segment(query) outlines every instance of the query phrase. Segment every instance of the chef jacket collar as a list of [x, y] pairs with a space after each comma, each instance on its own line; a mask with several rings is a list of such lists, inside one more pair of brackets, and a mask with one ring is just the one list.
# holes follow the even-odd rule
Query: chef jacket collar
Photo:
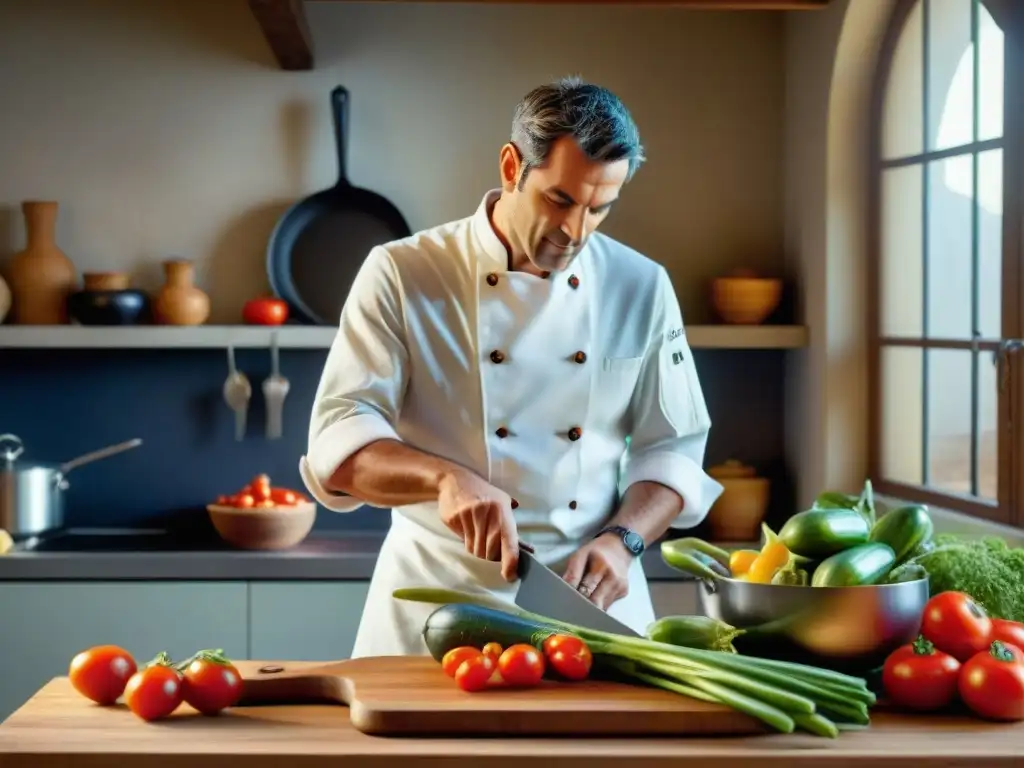
[[493, 189], [486, 193], [473, 217], [471, 226], [478, 249], [478, 258], [482, 272], [508, 272], [508, 253], [505, 246], [495, 232], [490, 220], [490, 212], [501, 193], [501, 189]]

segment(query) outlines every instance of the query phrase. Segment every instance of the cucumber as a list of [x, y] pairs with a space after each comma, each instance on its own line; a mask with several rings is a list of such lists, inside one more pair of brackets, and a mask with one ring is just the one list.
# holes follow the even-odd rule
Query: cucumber
[[491, 608], [467, 603], [457, 604], [453, 603], [441, 607], [432, 612], [425, 622], [422, 635], [431, 656], [439, 662], [449, 650], [462, 646], [470, 646], [480, 649], [489, 642], [498, 642], [504, 649], [514, 644], [529, 644], [541, 649], [545, 638], [559, 631], [552, 625]]
[[815, 570], [811, 581], [812, 587], [841, 587], [874, 585], [880, 581], [889, 573], [895, 562], [895, 553], [889, 545], [879, 542], [868, 542], [837, 553], [822, 561]]
[[930, 541], [934, 531], [934, 525], [926, 507], [921, 505], [910, 505], [897, 508], [882, 516], [871, 529], [870, 541], [884, 543], [891, 547], [895, 554], [895, 561], [897, 565], [905, 561], [920, 547]]
[[870, 527], [863, 515], [851, 509], [831, 508], [813, 508], [791, 516], [779, 532], [778, 536], [792, 553], [815, 559], [824, 558], [849, 548], [869, 541]]

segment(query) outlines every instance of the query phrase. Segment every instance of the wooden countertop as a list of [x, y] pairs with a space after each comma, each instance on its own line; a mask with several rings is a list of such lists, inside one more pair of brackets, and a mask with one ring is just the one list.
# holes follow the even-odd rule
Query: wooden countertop
[[130, 758], [132, 768], [210, 768], [236, 765], [244, 757], [246, 768], [353, 768], [394, 766], [435, 768], [486, 765], [490, 768], [522, 768], [523, 760], [558, 761], [559, 768], [600, 768], [604, 766], [694, 766], [780, 768], [843, 768], [849, 766], [877, 768], [994, 768], [1024, 765], [1024, 723], [997, 724], [966, 717], [912, 716], [876, 710], [870, 729], [846, 732], [833, 740], [801, 734], [720, 738], [636, 739], [452, 739], [388, 738], [368, 736], [352, 728], [346, 707], [325, 705], [240, 707], [213, 718], [199, 716], [184, 705], [170, 720], [146, 724], [123, 707], [101, 708], [86, 701], [73, 690], [66, 678], [55, 678], [0, 726], [0, 768], [105, 768]]

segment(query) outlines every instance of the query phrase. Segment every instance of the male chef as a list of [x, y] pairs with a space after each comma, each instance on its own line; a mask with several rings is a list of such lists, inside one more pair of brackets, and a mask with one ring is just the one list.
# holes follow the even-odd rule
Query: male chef
[[710, 422], [673, 287], [663, 266], [598, 231], [644, 158], [638, 130], [624, 104], [605, 88], [569, 78], [531, 90], [515, 108], [510, 139], [498, 152], [500, 187], [485, 194], [474, 214], [372, 249], [351, 287], [314, 401], [306, 455], [300, 461], [301, 476], [312, 495], [326, 508], [343, 513], [365, 505], [391, 509], [391, 523], [374, 571], [352, 656], [426, 654], [421, 634], [426, 617], [436, 606], [392, 599], [396, 587], [431, 586], [483, 593], [514, 601], [520, 539], [580, 593], [639, 633], [655, 618], [640, 555], [670, 527], [689, 528], [700, 522], [722, 488], [701, 469]]

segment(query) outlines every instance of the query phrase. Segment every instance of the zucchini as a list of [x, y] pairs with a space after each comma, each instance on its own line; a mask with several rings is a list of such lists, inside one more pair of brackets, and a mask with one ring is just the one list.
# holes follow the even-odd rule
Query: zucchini
[[910, 505], [897, 508], [882, 516], [871, 529], [870, 541], [888, 544], [895, 553], [895, 564], [901, 564], [906, 560], [920, 547], [930, 541], [934, 531], [933, 522], [925, 506], [919, 505]]
[[813, 508], [796, 514], [789, 518], [777, 535], [792, 553], [815, 559], [824, 558], [851, 547], [868, 542], [871, 529], [863, 515], [851, 509], [837, 508]]
[[450, 649], [462, 646], [470, 646], [481, 649], [489, 642], [495, 642], [506, 648], [515, 644], [529, 644], [541, 649], [545, 638], [560, 631], [553, 625], [492, 608], [466, 603], [453, 603], [440, 607], [431, 613], [424, 624], [422, 635], [432, 657], [439, 663]]
[[895, 561], [895, 553], [889, 545], [879, 542], [868, 542], [837, 553], [822, 561], [815, 570], [811, 580], [812, 587], [834, 587], [865, 586], [875, 584], [887, 576]]
[[736, 650], [732, 643], [735, 638], [745, 633], [745, 631], [708, 616], [693, 616], [668, 616], [658, 619], [648, 626], [645, 633], [646, 638], [653, 641], [683, 647], [735, 653]]

